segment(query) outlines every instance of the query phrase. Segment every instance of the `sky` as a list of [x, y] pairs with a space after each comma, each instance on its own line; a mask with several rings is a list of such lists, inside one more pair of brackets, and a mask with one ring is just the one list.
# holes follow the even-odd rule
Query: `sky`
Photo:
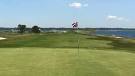
[[71, 24], [76, 21], [80, 22], [79, 23], [79, 27], [100, 28], [135, 28], [135, 0], [0, 0], [0, 27], [17, 27], [18, 24], [24, 24], [28, 26], [28, 27], [32, 27], [33, 25], [37, 25], [41, 27], [67, 27], [65, 28], [72, 27], [72, 25]]

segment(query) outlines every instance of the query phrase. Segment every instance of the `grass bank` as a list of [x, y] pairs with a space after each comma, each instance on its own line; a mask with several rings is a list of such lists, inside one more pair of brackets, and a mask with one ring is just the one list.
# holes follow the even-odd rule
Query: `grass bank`
[[21, 35], [17, 34], [11, 34], [10, 36], [10, 34], [3, 36], [7, 38], [6, 40], [0, 41], [0, 48], [10, 48], [27, 47], [34, 47], [51, 48], [77, 48], [78, 38], [79, 36], [80, 42], [80, 48], [95, 49], [99, 49], [104, 50], [108, 49], [121, 50], [125, 50], [134, 52], [135, 46], [135, 40], [133, 39], [128, 39], [124, 38], [120, 39], [108, 37], [93, 36], [82, 34], [78, 34], [72, 32], [68, 33], [49, 33], [33, 34], [25, 34]]

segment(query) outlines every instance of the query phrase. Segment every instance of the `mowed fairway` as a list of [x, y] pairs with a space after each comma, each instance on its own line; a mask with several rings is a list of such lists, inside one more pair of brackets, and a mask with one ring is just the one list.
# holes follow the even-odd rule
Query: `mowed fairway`
[[135, 54], [130, 53], [126, 52], [118, 52], [109, 50], [109, 51], [100, 50], [96, 50], [80, 49], [80, 53], [78, 57], [77, 53], [77, 49], [57, 49], [39, 48], [3, 48], [5, 49], [0, 49], [0, 76], [135, 76]]
[[[31, 34], [17, 35], [13, 35], [3, 36], [7, 38], [7, 40], [0, 41], [0, 76], [135, 76], [135, 46], [134, 39], [117, 39], [105, 37], [97, 37], [85, 35], [69, 33], [63, 34], [56, 34], [50, 33], [52, 34]], [[80, 38], [80, 46], [79, 55], [78, 53], [77, 44], [77, 40], [76, 39], [78, 35]]]

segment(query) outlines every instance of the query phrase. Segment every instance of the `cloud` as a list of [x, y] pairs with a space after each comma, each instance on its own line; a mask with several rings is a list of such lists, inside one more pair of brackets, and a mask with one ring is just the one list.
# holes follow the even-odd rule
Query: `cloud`
[[107, 15], [107, 20], [111, 20], [120, 21], [128, 21], [128, 19], [125, 19], [127, 18], [117, 16], [109, 15], [108, 17]]
[[73, 2], [75, 3], [71, 3], [70, 2], [69, 7], [75, 8], [88, 7], [88, 4], [84, 4], [77, 2]]
[[73, 3], [69, 4], [70, 7], [77, 8], [81, 8], [82, 6], [82, 4], [80, 3]]
[[130, 20], [124, 17], [117, 16], [113, 15], [108, 15], [106, 18], [106, 22], [105, 22], [107, 26], [108, 24], [110, 28], [110, 26], [113, 27], [121, 27], [119, 28], [124, 27], [128, 25], [129, 25], [130, 21]]

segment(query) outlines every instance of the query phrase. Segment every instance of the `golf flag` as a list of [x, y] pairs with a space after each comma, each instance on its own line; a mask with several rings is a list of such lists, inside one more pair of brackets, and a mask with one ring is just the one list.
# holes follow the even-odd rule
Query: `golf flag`
[[72, 24], [73, 28], [73, 29], [78, 28], [78, 22], [75, 22]]

